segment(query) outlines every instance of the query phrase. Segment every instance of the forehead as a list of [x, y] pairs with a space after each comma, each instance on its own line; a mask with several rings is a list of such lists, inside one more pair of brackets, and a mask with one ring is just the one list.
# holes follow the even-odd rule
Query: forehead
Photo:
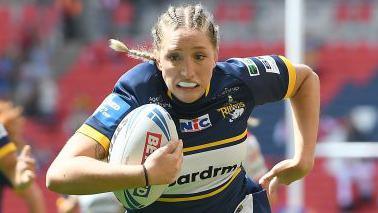
[[183, 28], [180, 28], [175, 30], [171, 29], [166, 29], [165, 32], [161, 45], [161, 49], [167, 50], [184, 49], [190, 49], [203, 48], [208, 49], [212, 48], [212, 44], [206, 32], [199, 30]]

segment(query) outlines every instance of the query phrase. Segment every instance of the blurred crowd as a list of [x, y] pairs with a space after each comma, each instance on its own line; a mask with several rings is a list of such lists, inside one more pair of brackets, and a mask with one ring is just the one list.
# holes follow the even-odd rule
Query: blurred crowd
[[[347, 212], [357, 210], [359, 205], [370, 204], [375, 203], [374, 197], [375, 189], [375, 181], [376, 167], [374, 159], [364, 158], [333, 158], [329, 160], [326, 165], [326, 168], [330, 175], [334, 177], [336, 181], [337, 203], [339, 207], [343, 212]], [[378, 141], [374, 134], [378, 126], [378, 111], [376, 106], [364, 105], [353, 107], [347, 116], [338, 120], [331, 117], [323, 118], [322, 123], [323, 123], [320, 134], [319, 142], [341, 142], [346, 141], [352, 143], [371, 142]], [[356, 192], [354, 193], [354, 186], [356, 186]]]

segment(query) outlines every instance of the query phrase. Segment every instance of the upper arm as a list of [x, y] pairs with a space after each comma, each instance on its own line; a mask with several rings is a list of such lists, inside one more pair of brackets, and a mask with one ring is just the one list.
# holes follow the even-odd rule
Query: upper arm
[[107, 150], [98, 142], [92, 138], [81, 133], [77, 132], [70, 138], [58, 155], [55, 160], [56, 161], [64, 160], [68, 158], [71, 158], [79, 156], [85, 156], [93, 158], [100, 160], [104, 159], [107, 155]]
[[295, 96], [302, 86], [306, 79], [310, 78], [314, 78], [318, 79], [318, 78], [315, 72], [313, 72], [311, 68], [309, 66], [302, 64], [293, 64], [294, 70], [295, 68], [296, 77], [295, 84], [294, 84], [292, 93], [290, 97], [291, 97]]
[[270, 102], [278, 101], [285, 98], [291, 97], [296, 80], [296, 72], [294, 67], [290, 61], [283, 56], [271, 55], [262, 56], [245, 58], [234, 58], [227, 61], [228, 68], [248, 87], [250, 95], [253, 99], [255, 105], [261, 105]]

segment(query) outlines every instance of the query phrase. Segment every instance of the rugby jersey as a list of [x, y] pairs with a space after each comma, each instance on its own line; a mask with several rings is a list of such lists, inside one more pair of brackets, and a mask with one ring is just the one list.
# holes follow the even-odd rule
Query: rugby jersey
[[[15, 144], [10, 141], [8, 137], [8, 134], [6, 130], [3, 125], [3, 124], [0, 123], [0, 161], [1, 161], [3, 157], [4, 157], [10, 153], [15, 152], [17, 148], [16, 148]], [[12, 187], [12, 185], [11, 183], [5, 175], [0, 171], [0, 201], [2, 200], [3, 188], [7, 186]], [[1, 206], [2, 202], [0, 202], [0, 213], [1, 211]]]
[[132, 110], [142, 105], [150, 103], [158, 104], [167, 110], [175, 122], [179, 137], [184, 143], [184, 158], [181, 173], [177, 180], [170, 184], [168, 188], [156, 202], [142, 209], [128, 212], [234, 212], [235, 208], [247, 194], [254, 193], [254, 199], [261, 199], [258, 201], [269, 212], [269, 206], [265, 192], [259, 185], [252, 182], [246, 178], [244, 169], [240, 166], [246, 155], [247, 120], [255, 106], [289, 97], [293, 93], [296, 75], [293, 65], [283, 56], [270, 55], [244, 58], [233, 58], [217, 63], [214, 69], [209, 87], [203, 97], [193, 103], [184, 103], [177, 99], [168, 91], [161, 74], [154, 62], [141, 63], [124, 74], [117, 82], [112, 92], [77, 131], [92, 138], [108, 150], [114, 132], [121, 120]]

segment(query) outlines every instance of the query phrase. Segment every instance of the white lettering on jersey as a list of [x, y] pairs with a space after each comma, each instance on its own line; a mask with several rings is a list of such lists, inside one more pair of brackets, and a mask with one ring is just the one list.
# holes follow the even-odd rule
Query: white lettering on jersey
[[194, 132], [203, 130], [208, 128], [212, 125], [208, 114], [206, 114], [204, 115], [194, 119], [179, 119], [180, 127], [181, 132]]
[[210, 178], [215, 178], [219, 175], [223, 175], [229, 173], [231, 173], [237, 169], [240, 165], [239, 164], [235, 164], [233, 165], [232, 165], [220, 167], [209, 166], [209, 167], [202, 171], [197, 171], [192, 173], [181, 175], [181, 176], [177, 178], [177, 180], [169, 185], [171, 187], [175, 185], [176, 184], [181, 185], [203, 180]]
[[275, 60], [270, 56], [260, 56], [255, 58], [257, 58], [257, 59], [261, 61], [264, 66], [266, 70], [266, 72], [275, 73], [280, 74], [280, 72]]
[[108, 95], [103, 102], [96, 110], [93, 114], [94, 118], [95, 117], [101, 122], [107, 125], [112, 125], [109, 123], [113, 122], [122, 116], [130, 107], [130, 105], [117, 95], [112, 93], [113, 94]]
[[205, 151], [188, 155], [184, 155], [183, 163], [181, 173], [175, 182], [171, 183], [167, 190], [163, 194], [188, 194], [202, 192], [212, 189], [228, 181], [244, 159], [246, 154], [246, 145], [244, 142], [235, 145], [217, 149], [209, 151]]

